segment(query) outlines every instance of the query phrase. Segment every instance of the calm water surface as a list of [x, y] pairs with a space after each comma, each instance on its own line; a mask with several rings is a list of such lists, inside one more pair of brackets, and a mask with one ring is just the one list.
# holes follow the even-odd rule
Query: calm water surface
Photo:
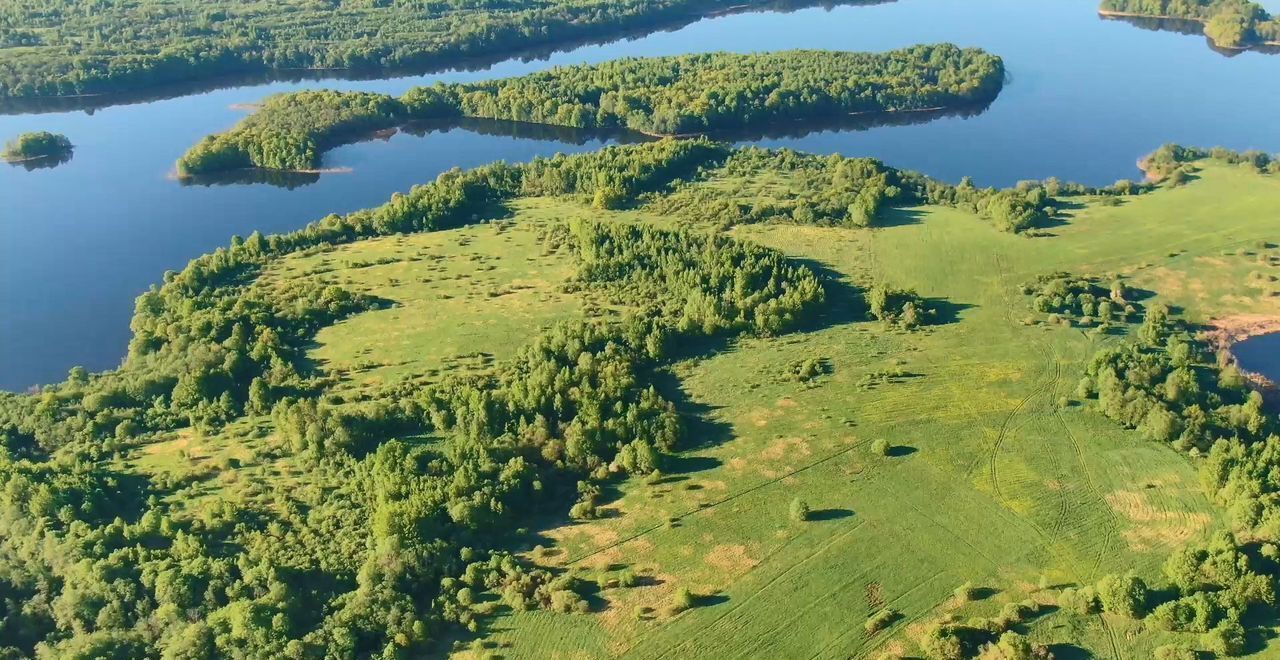
[[1263, 375], [1273, 382], [1280, 383], [1280, 333], [1273, 333], [1249, 338], [1232, 346], [1232, 351], [1243, 368], [1247, 371]]
[[980, 184], [1007, 185], [1021, 179], [1057, 176], [1097, 185], [1136, 175], [1135, 160], [1166, 141], [1280, 151], [1280, 124], [1273, 119], [1280, 100], [1280, 56], [1246, 53], [1229, 59], [1209, 49], [1202, 37], [1148, 31], [1097, 18], [1095, 0], [901, 0], [887, 4], [734, 15], [705, 20], [674, 30], [608, 44], [587, 46], [527, 62], [515, 58], [483, 69], [372, 81], [281, 82], [215, 90], [178, 98], [85, 111], [0, 116], [0, 138], [31, 130], [63, 132], [78, 146], [72, 161], [51, 169], [0, 168], [0, 387], [12, 389], [59, 380], [73, 364], [99, 370], [116, 366], [126, 347], [133, 299], [170, 269], [181, 269], [188, 260], [228, 242], [230, 235], [291, 230], [326, 214], [372, 206], [453, 166], [469, 167], [496, 160], [523, 161], [538, 155], [598, 149], [610, 139], [564, 131], [525, 131], [513, 136], [494, 126], [407, 133], [337, 149], [326, 156], [326, 165], [351, 171], [282, 181], [201, 186], [183, 185], [171, 178], [174, 159], [203, 135], [231, 127], [244, 113], [235, 107], [277, 92], [318, 87], [400, 93], [417, 84], [519, 75], [561, 64], [596, 62], [627, 55], [664, 55], [713, 50], [750, 51], [798, 48], [881, 50], [941, 40], [985, 48], [1006, 58], [1011, 80], [999, 100], [977, 117], [943, 117], [928, 123], [750, 140], [763, 145], [876, 157], [952, 181], [971, 174]]

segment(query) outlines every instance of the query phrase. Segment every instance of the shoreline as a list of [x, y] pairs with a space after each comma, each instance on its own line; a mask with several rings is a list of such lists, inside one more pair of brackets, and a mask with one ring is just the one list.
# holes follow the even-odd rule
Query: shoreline
[[1203, 336], [1220, 351], [1226, 351], [1230, 354], [1232, 362], [1238, 367], [1252, 385], [1267, 397], [1275, 398], [1280, 392], [1280, 384], [1267, 375], [1245, 369], [1232, 349], [1234, 345], [1252, 338], [1272, 334], [1280, 333], [1280, 316], [1261, 314], [1238, 314], [1219, 318], [1211, 318], [1207, 324], [1211, 329], [1203, 332]]
[[[620, 127], [589, 129], [544, 122], [532, 122], [467, 115], [463, 115], [458, 119], [502, 122], [506, 122], [544, 128], [578, 130], [618, 131], [654, 139], [667, 139], [682, 140], [706, 137], [710, 139], [721, 131], [734, 129], [711, 129], [706, 131], [672, 134]], [[235, 172], [254, 171], [305, 174], [349, 173], [353, 170], [349, 167], [335, 168], [282, 169], [258, 167], [249, 167], [190, 174], [175, 173], [172, 177], [177, 180], [193, 180], [202, 177], [214, 177]], [[843, 113], [847, 117], [867, 117], [903, 115], [946, 111], [964, 106], [933, 106], [924, 108], [882, 110], [873, 110]], [[393, 126], [365, 131], [359, 139], [352, 141], [337, 140], [339, 145], [368, 142], [377, 139], [388, 140], [415, 120], [410, 120]], [[822, 117], [795, 120], [798, 123]], [[777, 122], [765, 122], [764, 125], [776, 125]], [[331, 150], [323, 149], [321, 156]]]
[[[1122, 19], [1126, 18], [1192, 22], [1205, 26], [1210, 22], [1203, 18], [1147, 14], [1132, 12], [1125, 12], [1112, 10], [1098, 9], [1098, 15], [1105, 19]], [[1280, 47], [1280, 41], [1260, 41], [1241, 46], [1232, 46], [1222, 45], [1210, 39], [1214, 46], [1223, 49], [1243, 52], [1262, 47]]]

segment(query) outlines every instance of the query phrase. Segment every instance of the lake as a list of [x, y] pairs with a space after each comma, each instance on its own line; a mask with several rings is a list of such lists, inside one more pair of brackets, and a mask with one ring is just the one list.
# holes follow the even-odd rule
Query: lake
[[402, 131], [386, 138], [341, 147], [327, 155], [324, 165], [344, 172], [187, 186], [171, 178], [174, 160], [202, 136], [231, 127], [244, 113], [235, 108], [277, 92], [320, 87], [400, 93], [418, 84], [512, 76], [563, 64], [596, 62], [628, 55], [662, 55], [720, 50], [745, 52], [797, 48], [880, 50], [943, 41], [987, 49], [1004, 57], [1011, 76], [1002, 97], [977, 116], [944, 116], [922, 124], [848, 128], [747, 139], [756, 144], [877, 158], [954, 182], [967, 174], [983, 185], [1010, 185], [1018, 180], [1056, 176], [1097, 185], [1139, 176], [1134, 162], [1164, 142], [1280, 151], [1280, 126], [1273, 118], [1280, 101], [1280, 56], [1252, 52], [1226, 57], [1208, 48], [1204, 37], [1146, 30], [1098, 18], [1094, 0], [901, 0], [872, 6], [815, 7], [789, 12], [742, 13], [703, 20], [672, 30], [525, 59], [515, 58], [470, 70], [372, 80], [324, 80], [242, 85], [172, 98], [82, 110], [0, 116], [0, 140], [30, 129], [66, 133], [77, 146], [72, 160], [53, 168], [0, 167], [0, 388], [17, 389], [62, 379], [72, 365], [101, 370], [116, 366], [126, 350], [133, 299], [170, 269], [179, 270], [192, 258], [227, 243], [231, 235], [292, 230], [326, 214], [373, 206], [454, 166], [469, 167], [496, 160], [525, 161], [538, 155], [593, 150], [613, 141], [609, 136], [475, 123], [446, 129]]
[[1233, 345], [1231, 349], [1242, 368], [1249, 372], [1259, 374], [1265, 377], [1273, 383], [1280, 383], [1280, 333], [1272, 333], [1248, 338]]

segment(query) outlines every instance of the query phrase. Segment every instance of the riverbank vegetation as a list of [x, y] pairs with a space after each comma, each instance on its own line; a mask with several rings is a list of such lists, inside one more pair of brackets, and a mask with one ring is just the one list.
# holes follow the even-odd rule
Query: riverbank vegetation
[[[1193, 331], [1209, 314], [1280, 305], [1273, 281], [1234, 275], [1280, 264], [1269, 238], [1280, 184], [1249, 166], [1199, 160], [1185, 185], [1128, 184], [1097, 190], [1046, 180], [1003, 191], [943, 183], [875, 161], [691, 141], [669, 140], [448, 173], [372, 209], [327, 217], [291, 234], [246, 236], [192, 262], [137, 299], [129, 354], [119, 370], [95, 374], [79, 369], [35, 395], [0, 395], [0, 644], [9, 655], [56, 657], [415, 657], [454, 654], [683, 656], [908, 654], [1030, 657], [1067, 646], [1145, 658], [1164, 645], [1227, 654], [1259, 648], [1274, 616], [1273, 421]], [[1003, 230], [1027, 213], [1045, 235], [1028, 239]]]
[[44, 131], [22, 133], [7, 143], [0, 154], [0, 158], [10, 162], [17, 162], [48, 158], [57, 158], [65, 156], [73, 150], [72, 142], [65, 136]]
[[301, 0], [270, 2], [137, 0], [88, 6], [56, 0], [40, 0], [0, 5], [0, 97], [74, 96], [133, 91], [153, 86], [232, 75], [307, 70], [379, 71], [387, 69], [453, 65], [471, 59], [577, 40], [619, 37], [628, 31], [696, 20], [700, 17], [734, 9], [777, 7], [790, 8], [794, 3], [751, 0], [553, 0], [477, 3], [455, 0], [429, 3], [375, 2], [312, 3]]
[[1280, 18], [1272, 16], [1262, 4], [1248, 0], [1103, 0], [1101, 10], [1106, 14], [1125, 16], [1174, 19], [1195, 21], [1204, 24], [1204, 34], [1218, 47], [1237, 49], [1266, 44], [1280, 45]]
[[1001, 59], [982, 51], [945, 45], [915, 47], [880, 54], [819, 51], [797, 51], [747, 55], [724, 53], [653, 58], [628, 58], [600, 64], [562, 67], [530, 75], [487, 82], [416, 87], [401, 97], [356, 92], [310, 91], [274, 96], [229, 132], [209, 137], [190, 149], [177, 163], [181, 175], [196, 175], [249, 167], [301, 170], [318, 168], [322, 152], [357, 133], [395, 126], [409, 121], [473, 117], [593, 129], [621, 129], [659, 135], [691, 134], [853, 114], [918, 111], [992, 101], [1003, 86], [1004, 68]]

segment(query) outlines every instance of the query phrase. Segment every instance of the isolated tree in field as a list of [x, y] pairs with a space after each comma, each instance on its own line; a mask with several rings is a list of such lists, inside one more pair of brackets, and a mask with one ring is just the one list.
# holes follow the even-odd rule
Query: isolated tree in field
[[871, 447], [873, 453], [880, 456], [888, 456], [892, 448], [891, 443], [885, 439], [881, 438], [873, 441]]
[[793, 521], [800, 522], [806, 521], [810, 518], [811, 510], [808, 504], [803, 500], [799, 498], [794, 498], [791, 503], [789, 511], [790, 517]]
[[674, 592], [671, 609], [673, 613], [680, 613], [693, 607], [695, 603], [695, 598], [688, 588], [684, 587], [680, 587]]

